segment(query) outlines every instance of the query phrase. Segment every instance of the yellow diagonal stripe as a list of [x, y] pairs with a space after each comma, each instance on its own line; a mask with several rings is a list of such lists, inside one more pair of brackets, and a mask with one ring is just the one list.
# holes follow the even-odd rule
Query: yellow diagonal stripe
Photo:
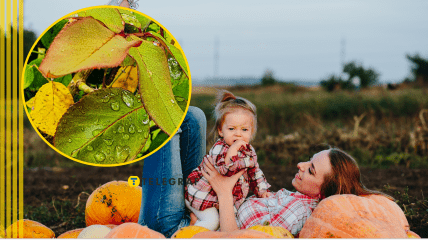
[[[24, 218], [24, 190], [23, 186], [24, 182], [24, 139], [23, 141], [24, 136], [23, 131], [24, 131], [23, 122], [24, 112], [23, 99], [24, 99], [22, 95], [19, 99], [19, 133], [19, 181], [19, 214], [18, 219], [20, 220]], [[19, 77], [23, 82], [22, 76], [23, 72], [24, 56], [24, 0], [19, 0], [19, 60]], [[18, 232], [19, 236], [23, 236], [23, 224], [20, 224]], [[21, 90], [18, 92], [22, 94]]]
[[0, 93], [0, 98], [1, 102], [0, 109], [0, 194], [0, 223], [1, 227], [6, 227], [5, 216], [5, 212], [6, 214], [5, 207], [5, 126], [4, 128], [5, 122], [5, 61], [4, 63], [5, 55], [5, 20], [4, 16], [5, 10], [5, 0], [0, 0], [0, 7], [2, 15], [1, 14], [0, 25], [1, 34], [0, 41], [0, 88], [1, 86]]

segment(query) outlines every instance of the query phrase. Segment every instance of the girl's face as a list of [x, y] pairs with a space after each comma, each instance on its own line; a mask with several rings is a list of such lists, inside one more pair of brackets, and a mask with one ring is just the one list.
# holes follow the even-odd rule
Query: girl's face
[[224, 122], [220, 129], [218, 129], [219, 136], [222, 137], [229, 146], [233, 144], [237, 140], [242, 140], [249, 144], [252, 135], [253, 129], [253, 122], [254, 118], [253, 114], [249, 111], [244, 109], [239, 109], [238, 109], [226, 114]]
[[324, 181], [324, 176], [331, 173], [332, 169], [329, 157], [329, 150], [325, 150], [316, 154], [312, 157], [310, 161], [306, 162], [301, 162], [297, 165], [299, 172], [294, 176], [296, 177], [292, 180], [292, 184], [298, 192], [313, 197], [319, 197], [320, 193], [321, 187]]

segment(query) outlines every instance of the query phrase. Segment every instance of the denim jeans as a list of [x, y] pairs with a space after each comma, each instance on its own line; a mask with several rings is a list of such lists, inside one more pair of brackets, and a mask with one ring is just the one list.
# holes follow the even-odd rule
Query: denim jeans
[[188, 111], [180, 128], [167, 144], [144, 160], [143, 174], [141, 179], [142, 185], [142, 200], [138, 224], [144, 225], [169, 237], [176, 231], [182, 227], [189, 225], [190, 221], [189, 213], [186, 209], [184, 199], [184, 186], [186, 179], [190, 172], [200, 164], [206, 152], [206, 119], [205, 115], [201, 109], [190, 106]]

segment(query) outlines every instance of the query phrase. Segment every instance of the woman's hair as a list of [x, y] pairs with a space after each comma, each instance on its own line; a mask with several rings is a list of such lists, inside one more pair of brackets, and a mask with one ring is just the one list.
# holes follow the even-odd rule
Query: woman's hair
[[248, 100], [244, 98], [235, 96], [230, 92], [225, 90], [221, 90], [217, 95], [215, 107], [213, 116], [215, 120], [215, 124], [211, 132], [212, 135], [214, 135], [214, 141], [219, 138], [218, 130], [221, 128], [225, 120], [226, 115], [232, 112], [237, 109], [242, 109], [250, 111], [253, 115], [252, 132], [251, 140], [253, 139], [257, 130], [257, 114], [255, 105]]
[[335, 148], [329, 148], [329, 156], [332, 169], [332, 172], [324, 177], [324, 181], [321, 187], [321, 198], [325, 198], [333, 195], [340, 194], [368, 195], [373, 194], [382, 195], [392, 200], [394, 199], [390, 196], [381, 192], [367, 189], [361, 181], [361, 176], [359, 168], [357, 162], [348, 154], [342, 150]]

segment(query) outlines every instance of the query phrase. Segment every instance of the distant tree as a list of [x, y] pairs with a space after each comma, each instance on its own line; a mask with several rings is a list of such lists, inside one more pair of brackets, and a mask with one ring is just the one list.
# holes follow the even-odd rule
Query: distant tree
[[366, 88], [378, 82], [378, 79], [380, 74], [373, 69], [372, 68], [366, 69], [364, 69], [361, 65], [357, 64], [354, 62], [349, 62], [344, 66], [343, 71], [344, 73], [348, 73], [349, 77], [347, 82], [351, 82], [354, 77], [359, 77], [360, 81], [360, 87], [362, 88]]
[[31, 30], [24, 29], [24, 58], [26, 58], [31, 49], [31, 48], [35, 42], [36, 42], [37, 38], [36, 34]]
[[419, 78], [422, 84], [428, 84], [428, 59], [425, 59], [419, 56], [419, 54], [415, 54], [414, 56], [408, 55], [406, 55], [406, 58], [411, 61], [412, 65], [411, 72], [412, 70], [413, 77], [413, 81], [417, 82]]
[[320, 84], [323, 88], [330, 92], [336, 89], [341, 88], [340, 84], [344, 81], [341, 78], [334, 75], [332, 75], [326, 79], [321, 81]]
[[268, 69], [267, 69], [264, 74], [261, 80], [261, 85], [264, 86], [272, 85], [276, 83], [278, 81], [274, 78], [273, 73], [273, 71], [272, 71]]
[[332, 75], [328, 78], [320, 82], [321, 86], [328, 91], [332, 91], [336, 89], [352, 90], [356, 89], [356, 87], [352, 80], [357, 77], [358, 77], [360, 81], [360, 88], [366, 88], [378, 82], [379, 74], [375, 70], [370, 68], [368, 69], [363, 68], [362, 66], [354, 62], [350, 62], [343, 66], [343, 73], [347, 73], [349, 79], [343, 79], [339, 76]]

